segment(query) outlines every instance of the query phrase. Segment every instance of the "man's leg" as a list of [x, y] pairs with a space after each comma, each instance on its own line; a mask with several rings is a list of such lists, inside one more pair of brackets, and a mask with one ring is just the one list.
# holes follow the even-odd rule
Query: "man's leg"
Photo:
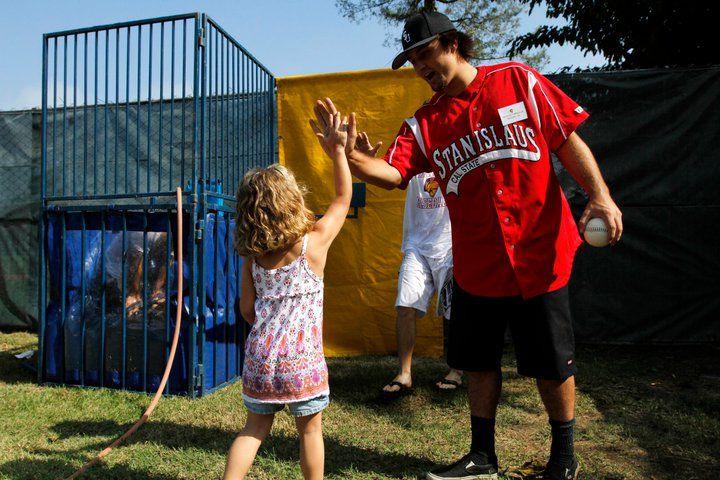
[[536, 378], [539, 393], [547, 411], [551, 428], [552, 439], [550, 456], [544, 478], [555, 480], [575, 479], [579, 468], [574, 452], [575, 369], [574, 348], [574, 338], [567, 286], [523, 302], [510, 324], [518, 362], [518, 373], [525, 376]]
[[466, 372], [468, 379], [468, 392], [470, 404], [471, 415], [489, 419], [495, 418], [501, 392], [501, 372], [497, 370], [477, 372]]
[[498, 480], [498, 461], [495, 451], [495, 418], [501, 390], [501, 373], [499, 369], [483, 371], [466, 371], [468, 382], [468, 390], [471, 414], [471, 442], [470, 451], [457, 461], [449, 465], [437, 468], [425, 474], [427, 480], [458, 480], [462, 479], [483, 480]]
[[412, 356], [415, 344], [415, 337], [416, 319], [425, 314], [433, 289], [432, 272], [423, 256], [413, 251], [407, 251], [400, 268], [398, 283], [398, 293], [395, 305], [397, 309], [396, 328], [399, 368], [399, 372], [392, 382], [383, 388], [383, 393], [392, 393], [400, 391], [402, 387], [391, 383], [396, 382], [408, 388], [412, 386]]
[[574, 375], [564, 380], [537, 380], [538, 389], [542, 400], [548, 414], [552, 437], [550, 457], [548, 463], [547, 478], [570, 479], [576, 478], [578, 468], [574, 453], [574, 432], [575, 384]]
[[574, 375], [565, 380], [548, 380], [538, 379], [537, 384], [540, 395], [550, 420], [560, 422], [567, 422], [574, 419], [575, 399], [575, 382]]
[[501, 373], [500, 369], [506, 321], [505, 315], [507, 299], [474, 296], [464, 291], [455, 283], [453, 284], [451, 318], [448, 330], [448, 364], [452, 368], [464, 371], [467, 376], [471, 415], [471, 440], [470, 451], [456, 462], [433, 470], [427, 473], [426, 478], [432, 480], [475, 479], [486, 480], [498, 480], [498, 461], [495, 451], [495, 418], [501, 390]]
[[489, 463], [497, 466], [498, 461], [495, 450], [495, 419], [501, 392], [502, 377], [500, 369], [480, 372], [467, 372], [469, 384], [468, 391], [471, 414], [471, 451], [483, 455]]
[[[443, 320], [443, 350], [447, 359], [448, 341], [448, 335], [452, 298], [453, 275], [452, 254], [448, 256], [440, 259], [435, 259], [431, 265], [433, 273], [433, 281], [437, 291], [437, 311]], [[457, 389], [462, 383], [462, 379], [463, 371], [450, 367], [444, 377], [435, 384], [438, 389], [451, 391]]]
[[[398, 306], [397, 310], [396, 327], [399, 368], [399, 372], [393, 381], [398, 382], [408, 387], [412, 386], [412, 356], [415, 344], [416, 322], [416, 311], [414, 308]], [[384, 391], [391, 392], [399, 390], [398, 385], [385, 385]]]
[[[452, 286], [453, 281], [452, 276], [452, 267], [450, 266], [445, 274], [447, 278], [438, 293], [438, 312], [442, 314], [443, 320], [443, 348], [447, 359], [450, 317], [449, 310], [451, 302], [451, 296]], [[442, 379], [436, 382], [436, 387], [440, 390], [446, 390], [450, 391], [455, 390], [463, 383], [463, 371], [458, 369], [453, 368], [448, 365], [449, 369]]]
[[[451, 368], [463, 368], [468, 378], [468, 390], [471, 418], [471, 454], [478, 454], [485, 463], [497, 467], [498, 460], [495, 451], [495, 419], [502, 388], [501, 362], [506, 324], [501, 314], [505, 309], [506, 299], [496, 299], [472, 296], [455, 286], [452, 299], [451, 321], [449, 325], [448, 352], [448, 362]], [[478, 314], [482, 314], [486, 321], [478, 321]]]

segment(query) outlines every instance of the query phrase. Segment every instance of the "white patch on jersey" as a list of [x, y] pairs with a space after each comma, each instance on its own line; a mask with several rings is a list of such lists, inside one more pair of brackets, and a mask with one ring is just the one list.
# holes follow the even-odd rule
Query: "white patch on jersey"
[[541, 119], [539, 114], [539, 110], [537, 105], [537, 101], [534, 94], [534, 87], [537, 83], [536, 77], [529, 71], [527, 71], [528, 77], [528, 90], [527, 94], [530, 105], [537, 121], [538, 127], [542, 127], [541, 123]]
[[426, 148], [422, 134], [420, 130], [419, 124], [415, 116], [408, 118], [405, 121], [410, 128], [424, 156], [427, 158]]
[[[395, 153], [397, 146], [398, 140], [400, 137], [400, 135], [398, 135], [395, 140], [391, 151], [388, 160], [388, 164], [392, 165], [394, 153]], [[403, 134], [405, 133], [403, 132], [402, 132]]]
[[581, 106], [577, 106], [574, 110], [575, 113], [579, 114], [583, 112], [583, 108]]
[[503, 126], [506, 126], [512, 123], [520, 121], [529, 118], [523, 101], [521, 101], [498, 109], [498, 113], [500, 117]]
[[563, 137], [563, 138], [567, 139], [567, 135], [564, 130], [563, 126], [556, 111], [555, 107], [548, 97], [543, 88], [542, 89], [542, 84], [538, 83], [538, 87], [540, 91], [543, 95], [548, 105], [553, 113], [555, 120], [560, 131]]

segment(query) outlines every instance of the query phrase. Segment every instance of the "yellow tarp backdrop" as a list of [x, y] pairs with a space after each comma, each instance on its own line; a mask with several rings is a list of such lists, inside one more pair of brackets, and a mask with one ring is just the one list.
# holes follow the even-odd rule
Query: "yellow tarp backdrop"
[[[390, 191], [367, 185], [367, 208], [360, 208], [359, 219], [348, 219], [330, 251], [325, 272], [325, 293], [324, 326], [325, 351], [328, 356], [368, 354], [390, 354], [396, 350], [394, 305], [401, 254], [402, 225], [405, 191]], [[298, 179], [309, 187], [308, 205], [316, 213], [323, 213], [333, 195], [332, 166], [320, 147], [309, 125], [314, 101], [329, 96], [342, 113], [356, 112], [360, 130], [366, 130], [373, 144], [382, 139], [383, 145], [378, 155], [382, 155], [402, 124], [432, 93], [426, 84], [409, 69], [399, 71], [379, 70], [278, 78], [278, 125], [280, 161], [294, 171]], [[429, 314], [417, 322], [416, 354], [437, 357], [442, 356], [442, 321], [434, 314], [435, 304], [434, 298]]]

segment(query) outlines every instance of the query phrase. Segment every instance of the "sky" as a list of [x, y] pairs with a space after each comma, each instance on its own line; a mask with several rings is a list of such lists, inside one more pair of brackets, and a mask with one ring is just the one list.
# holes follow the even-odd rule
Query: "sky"
[[[203, 2], [188, 0], [25, 0], [12, 3], [12, 14], [0, 16], [0, 110], [12, 110], [37, 107], [40, 103], [42, 34], [61, 30], [198, 11], [207, 13], [277, 76], [284, 76], [382, 68], [389, 68], [396, 49], [384, 46], [386, 28], [373, 18], [358, 24], [352, 23], [340, 15], [333, 0], [267, 0], [263, 1], [241, 0], [216, 0]], [[598, 56], [587, 56], [567, 45], [548, 48], [550, 61], [544, 71], [551, 72], [568, 65], [583, 67], [600, 65], [605, 62]], [[540, 24], [549, 23], [542, 8], [536, 8], [532, 15], [522, 15], [520, 33], [531, 31]]]

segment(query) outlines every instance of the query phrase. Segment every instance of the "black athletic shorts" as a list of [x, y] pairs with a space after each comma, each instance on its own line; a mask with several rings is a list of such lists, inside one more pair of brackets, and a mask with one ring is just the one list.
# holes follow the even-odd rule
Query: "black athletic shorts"
[[500, 370], [506, 329], [509, 324], [517, 361], [517, 370], [520, 375], [541, 379], [556, 380], [565, 380], [576, 373], [574, 339], [567, 287], [525, 300], [521, 297], [479, 297], [465, 292], [454, 281], [449, 325], [447, 358], [449, 367], [465, 371]]

